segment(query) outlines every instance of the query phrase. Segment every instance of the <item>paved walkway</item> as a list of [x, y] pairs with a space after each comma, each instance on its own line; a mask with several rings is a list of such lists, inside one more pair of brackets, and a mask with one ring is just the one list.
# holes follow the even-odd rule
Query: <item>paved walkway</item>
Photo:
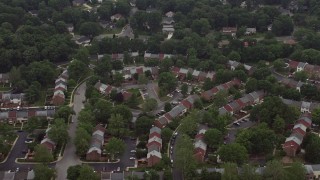
[[86, 83], [82, 83], [75, 92], [74, 99], [73, 108], [75, 113], [76, 114], [72, 116], [73, 124], [72, 122], [69, 126], [68, 134], [69, 132], [70, 139], [67, 144], [62, 158], [56, 165], [57, 174], [57, 178], [55, 178], [59, 180], [63, 180], [67, 179], [67, 171], [68, 167], [73, 166], [78, 164], [82, 164], [79, 158], [75, 153], [76, 149], [74, 144], [73, 141], [75, 137], [75, 133], [78, 122], [77, 120], [79, 112], [80, 112], [83, 106], [83, 102], [85, 99]]

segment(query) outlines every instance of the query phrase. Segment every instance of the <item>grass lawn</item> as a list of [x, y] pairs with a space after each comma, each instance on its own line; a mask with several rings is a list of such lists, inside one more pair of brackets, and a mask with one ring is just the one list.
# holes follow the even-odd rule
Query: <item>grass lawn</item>
[[0, 89], [0, 91], [7, 91], [11, 90], [11, 88], [7, 86], [3, 86], [5, 87], [1, 86]]
[[43, 106], [45, 103], [46, 95], [47, 91], [45, 90], [46, 91], [43, 90], [41, 91], [40, 92], [40, 98], [32, 105], [37, 106]]

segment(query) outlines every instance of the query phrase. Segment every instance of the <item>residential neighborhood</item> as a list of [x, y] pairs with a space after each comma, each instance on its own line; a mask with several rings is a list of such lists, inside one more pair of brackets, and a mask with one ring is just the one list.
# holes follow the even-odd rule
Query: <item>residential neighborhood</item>
[[320, 172], [320, 54], [320, 1], [282, 0], [241, 1], [229, 0], [174, 0], [158, 1], [136, 0], [81, 0], [19, 1], [0, 1], [0, 82], [0, 180], [28, 179], [43, 180], [108, 180], [141, 179], [152, 180], [261, 179], [287, 180], [320, 179]]

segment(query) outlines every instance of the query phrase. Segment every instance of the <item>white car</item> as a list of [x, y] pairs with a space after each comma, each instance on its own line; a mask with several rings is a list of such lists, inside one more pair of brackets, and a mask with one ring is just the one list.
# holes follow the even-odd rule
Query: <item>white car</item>
[[24, 142], [28, 144], [33, 143], [33, 140], [27, 140]]
[[134, 157], [130, 157], [130, 160], [135, 160], [137, 158]]
[[136, 152], [136, 150], [132, 150], [129, 152], [134, 153]]

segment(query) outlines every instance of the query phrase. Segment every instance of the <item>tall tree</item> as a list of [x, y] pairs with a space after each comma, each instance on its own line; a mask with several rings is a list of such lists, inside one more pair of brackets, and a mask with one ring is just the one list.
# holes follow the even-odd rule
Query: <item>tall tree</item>
[[120, 114], [112, 114], [110, 119], [109, 122], [108, 126], [108, 130], [110, 133], [112, 135], [116, 137], [125, 137], [123, 136], [127, 135], [128, 131], [127, 127], [126, 122]]
[[232, 143], [234, 144], [228, 144], [223, 146], [219, 149], [218, 154], [219, 154], [222, 161], [227, 162], [233, 162], [239, 164], [243, 164], [248, 158], [248, 153], [245, 147], [237, 143]]
[[56, 119], [55, 118], [54, 123], [51, 127], [48, 133], [49, 138], [54, 142], [58, 144], [62, 144], [66, 143], [69, 138], [68, 129], [67, 125], [65, 124], [65, 120], [63, 119]]
[[213, 128], [214, 129], [210, 129], [205, 132], [204, 140], [205, 140], [208, 145], [208, 146], [213, 147], [218, 147], [218, 146], [221, 142], [223, 138], [223, 136], [222, 132], [217, 129]]
[[84, 164], [86, 165], [82, 165], [80, 170], [79, 173], [80, 174], [78, 178], [78, 180], [89, 180], [87, 179], [94, 180], [99, 180], [100, 178], [97, 173], [93, 170], [93, 168], [88, 165]]
[[155, 99], [151, 98], [147, 98], [143, 104], [142, 107], [144, 112], [148, 112], [154, 110], [157, 106], [157, 101]]
[[237, 180], [239, 179], [238, 175], [238, 171], [237, 164], [228, 162], [224, 164], [223, 163], [224, 172], [221, 177], [222, 180]]
[[114, 159], [117, 154], [118, 156], [124, 153], [125, 149], [125, 142], [124, 144], [123, 140], [116, 138], [112, 137], [114, 138], [111, 138], [108, 142], [108, 143], [105, 148], [108, 153], [110, 153], [111, 157], [111, 160], [115, 160]]
[[34, 172], [34, 176], [35, 174], [34, 180], [50, 180], [55, 178], [55, 170], [43, 164], [39, 164], [35, 165]]
[[183, 134], [177, 139], [176, 156], [175, 160], [174, 162], [175, 166], [181, 170], [185, 178], [186, 177], [192, 177], [193, 174], [196, 167], [195, 166], [195, 160], [193, 154], [193, 148], [194, 148], [191, 140], [188, 135]]
[[283, 166], [280, 161], [272, 160], [274, 161], [269, 161], [267, 164], [263, 174], [264, 178], [268, 179], [281, 180], [288, 179], [288, 175], [286, 171], [283, 167]]

